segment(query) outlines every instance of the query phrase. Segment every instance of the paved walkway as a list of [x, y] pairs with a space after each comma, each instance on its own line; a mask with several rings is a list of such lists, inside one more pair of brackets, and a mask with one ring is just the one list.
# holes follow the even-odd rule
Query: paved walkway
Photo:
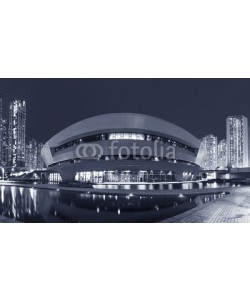
[[0, 223], [20, 223], [17, 221], [13, 220], [13, 219], [2, 216], [0, 216]]
[[165, 220], [162, 222], [171, 223], [250, 223], [250, 187], [239, 187], [241, 188], [232, 189], [229, 194], [219, 199], [215, 200], [203, 205], [197, 207], [174, 217]]

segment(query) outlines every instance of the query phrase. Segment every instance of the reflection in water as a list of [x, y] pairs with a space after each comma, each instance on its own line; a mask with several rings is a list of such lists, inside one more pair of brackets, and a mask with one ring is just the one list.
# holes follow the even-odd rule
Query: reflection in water
[[178, 196], [150, 196], [142, 195], [137, 196], [133, 194], [113, 195], [105, 194], [62, 191], [17, 187], [1, 186], [0, 214], [23, 222], [154, 222], [162, 220], [175, 215], [223, 196], [223, 193], [210, 195], [190, 196], [186, 196], [182, 194]]
[[12, 211], [15, 219], [16, 217], [16, 189], [13, 185], [11, 188], [11, 193], [12, 199], [11, 203], [12, 201]]
[[1, 186], [1, 200], [3, 204], [4, 202], [4, 194], [5, 186]]
[[[46, 203], [49, 204], [50, 200], [48, 196], [41, 192], [32, 188], [27, 188], [11, 186], [12, 187], [6, 186], [1, 186], [0, 189], [1, 189], [0, 214], [20, 221], [27, 222], [39, 222], [44, 221], [40, 213], [44, 210], [40, 210], [39, 206], [43, 206], [46, 207]], [[39, 193], [39, 201], [36, 200]]]
[[96, 183], [95, 188], [100, 189], [116, 189], [129, 190], [133, 189], [140, 190], [165, 190], [182, 189], [186, 190], [191, 189], [199, 189], [210, 188], [229, 187], [234, 185], [228, 182], [224, 183], [220, 183], [212, 182], [214, 183], [204, 182], [185, 182], [183, 183], [170, 183], [162, 184], [164, 183], [152, 184], [139, 183], [137, 184], [123, 184], [119, 185], [115, 184], [106, 184], [108, 185], [101, 184], [97, 184]]

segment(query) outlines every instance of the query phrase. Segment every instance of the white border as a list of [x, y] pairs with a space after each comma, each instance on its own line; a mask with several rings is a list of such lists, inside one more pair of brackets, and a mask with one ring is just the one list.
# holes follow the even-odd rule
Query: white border
[[[0, 0], [0, 21], [1, 34], [0, 47], [0, 77], [141, 77], [249, 77], [250, 71], [249, 22], [249, 1], [213, 0], [208, 1], [192, 0], [161, 1], [135, 0], [120, 1], [116, 0], [94, 0], [90, 1], [78, 0], [45, 0], [41, 1], [27, 0]], [[30, 225], [1, 224], [0, 271], [1, 295], [2, 299], [117, 299], [248, 299], [249, 235], [249, 225], [191, 225], [149, 224], [127, 225], [120, 224]]]
[[125, 299], [196, 299], [248, 299], [248, 266], [249, 245], [248, 236], [249, 232], [248, 227], [223, 224], [219, 226], [214, 224], [193, 225], [189, 224], [125, 224], [77, 224], [29, 225], [1, 224], [1, 267], [0, 278], [2, 287], [1, 292], [3, 299], [82, 299]]
[[31, 0], [9, 0], [0, 2], [1, 16], [0, 20], [1, 36], [0, 59], [0, 77], [7, 77], [146, 77], [249, 77], [250, 61], [249, 30], [250, 26], [249, 11], [249, 1], [237, 0], [239, 1], [212, 0], [208, 1], [192, 0], [179, 0], [175, 1], [163, 0], [129, 0], [125, 1], [109, 0], [95, 0], [89, 1], [81, 0], [45, 0], [41, 3]]

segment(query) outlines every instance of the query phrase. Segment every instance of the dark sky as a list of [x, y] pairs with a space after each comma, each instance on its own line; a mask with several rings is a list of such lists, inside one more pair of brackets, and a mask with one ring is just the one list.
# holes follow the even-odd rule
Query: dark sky
[[[100, 114], [116, 112], [133, 112], [147, 114], [167, 120], [186, 129], [199, 138], [211, 132], [221, 138], [225, 137], [225, 120], [228, 115], [244, 114], [250, 119], [250, 79], [0, 79], [0, 93], [10, 98], [21, 97], [27, 101], [27, 139], [34, 138], [38, 141], [44, 142], [58, 132], [71, 124], [86, 118]], [[7, 115], [7, 100], [4, 105], [5, 114]]]

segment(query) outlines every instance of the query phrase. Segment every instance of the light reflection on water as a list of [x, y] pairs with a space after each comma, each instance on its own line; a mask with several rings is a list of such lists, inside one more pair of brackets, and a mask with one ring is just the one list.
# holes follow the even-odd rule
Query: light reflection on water
[[1, 197], [0, 206], [0, 214], [23, 222], [154, 222], [162, 220], [180, 213], [218, 198], [222, 196], [222, 193], [210, 195], [192, 196], [159, 196], [135, 195], [131, 192], [123, 195], [99, 194], [97, 192], [91, 193], [62, 191], [9, 186], [0, 186], [0, 193]]
[[113, 184], [97, 184], [96, 183], [95, 188], [100, 189], [112, 189], [137, 190], [164, 190], [183, 189], [185, 190], [194, 189], [215, 188], [235, 186], [240, 186], [239, 184], [237, 185], [228, 182], [224, 183], [220, 183], [212, 182], [214, 183], [204, 182], [186, 182], [184, 183], [169, 183], [165, 184], [161, 183], [157, 184], [147, 184], [143, 183], [133, 184], [119, 184], [121, 185]]

